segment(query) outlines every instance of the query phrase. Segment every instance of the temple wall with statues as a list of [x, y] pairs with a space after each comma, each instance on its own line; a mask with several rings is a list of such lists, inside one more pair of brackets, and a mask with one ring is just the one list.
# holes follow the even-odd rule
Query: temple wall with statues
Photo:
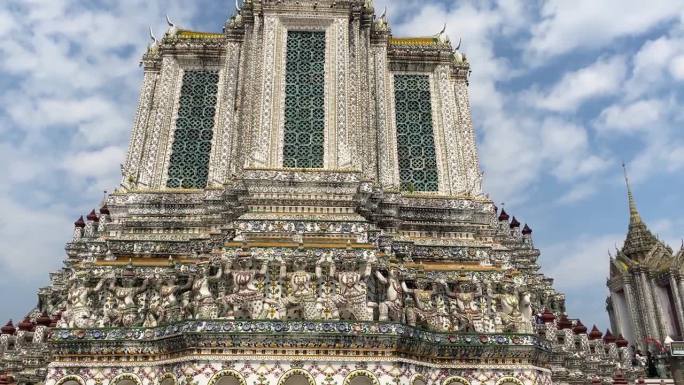
[[50, 275], [50, 284], [38, 291], [38, 303], [16, 327], [10, 322], [0, 330], [0, 385], [142, 385], [573, 385], [634, 383], [643, 370], [633, 366], [629, 343], [621, 336], [590, 329], [566, 313], [564, 296], [540, 270], [531, 230], [484, 193], [468, 97], [469, 61], [443, 30], [426, 37], [394, 37], [385, 14], [377, 16], [371, 0], [244, 0], [219, 33], [193, 31], [172, 23], [162, 39], [153, 38], [143, 58], [144, 80], [120, 187], [105, 197], [100, 208], [76, 220], [63, 267]]

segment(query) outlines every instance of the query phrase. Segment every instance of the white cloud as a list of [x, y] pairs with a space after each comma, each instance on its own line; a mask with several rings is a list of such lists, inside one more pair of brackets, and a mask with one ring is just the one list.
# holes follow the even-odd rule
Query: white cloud
[[597, 188], [596, 184], [591, 182], [585, 183], [580, 183], [573, 186], [557, 200], [557, 203], [562, 204], [571, 204], [585, 199], [597, 192]]
[[627, 104], [617, 104], [609, 106], [600, 113], [596, 126], [599, 132], [606, 134], [611, 133], [633, 133], [641, 131], [656, 131], [660, 128], [656, 125], [665, 116], [667, 105], [663, 100], [648, 99], [646, 100], [639, 100], [635, 102]]
[[568, 313], [572, 316], [594, 323], [606, 324], [607, 316], [605, 312], [597, 314], [591, 310], [603, 308], [607, 292], [605, 281], [609, 274], [609, 252], [613, 253], [616, 247], [619, 248], [624, 240], [624, 234], [614, 233], [616, 234], [592, 235], [581, 235], [553, 244], [540, 247], [542, 254], [542, 269], [547, 276], [554, 278], [554, 287], [567, 294], [568, 302]]
[[527, 51], [531, 60], [539, 62], [552, 56], [568, 53], [576, 49], [597, 48], [605, 46], [618, 38], [643, 34], [653, 27], [678, 17], [682, 9], [681, 0], [663, 0], [645, 3], [641, 0], [578, 0], [574, 1], [554, 0], [545, 1], [541, 11], [542, 21], [532, 26], [532, 36], [527, 47]]
[[646, 181], [655, 175], [660, 174], [674, 174], [684, 171], [684, 141], [680, 138], [669, 138], [659, 138], [650, 143], [631, 160], [630, 165], [630, 178], [638, 183]]
[[93, 177], [100, 178], [104, 176], [111, 178], [119, 174], [118, 166], [123, 160], [125, 152], [121, 147], [110, 146], [96, 151], [86, 151], [67, 156], [63, 164], [64, 168], [73, 173], [78, 177]]
[[533, 106], [553, 111], [571, 111], [579, 107], [585, 102], [598, 97], [614, 94], [620, 89], [626, 73], [626, 64], [624, 56], [615, 56], [610, 58], [602, 58], [587, 66], [575, 71], [566, 73], [554, 86], [545, 91], [534, 90], [530, 91], [528, 103]]
[[684, 55], [679, 55], [672, 60], [669, 66], [670, 74], [677, 80], [684, 80]]
[[[69, 240], [73, 221], [80, 213], [89, 211], [101, 199], [102, 190], [110, 190], [119, 183], [119, 167], [132, 123], [142, 72], [137, 64], [148, 42], [148, 25], [159, 33], [164, 27], [164, 14], [169, 14], [184, 26], [205, 5], [194, 2], [121, 0], [95, 3], [79, 0], [4, 0], [0, 9], [0, 81], [4, 87], [0, 99], [0, 161], [5, 172], [0, 172], [0, 241], [0, 276], [11, 277], [2, 286], [37, 286], [47, 281], [49, 272], [62, 264], [64, 243]], [[25, 295], [0, 300], [6, 313], [20, 314], [31, 306], [31, 302], [19, 302]], [[35, 291], [29, 296], [35, 298]]]
[[[552, 246], [543, 248], [545, 254], [555, 259], [554, 263], [549, 263], [544, 269], [550, 277], [554, 277], [558, 287], [562, 290], [570, 290], [594, 285], [598, 282], [604, 281], [609, 276], [609, 259], [608, 252], [613, 252], [617, 244], [618, 249], [624, 240], [624, 234], [611, 234], [599, 236], [582, 236], [578, 238], [561, 242]], [[596, 262], [603, 259], [603, 263]]]
[[681, 62], [679, 58], [684, 54], [684, 30], [680, 31], [675, 26], [668, 34], [646, 42], [642, 45], [633, 58], [633, 69], [631, 75], [625, 84], [625, 96], [628, 101], [640, 98], [644, 95], [653, 95], [671, 87], [671, 78], [679, 80]]

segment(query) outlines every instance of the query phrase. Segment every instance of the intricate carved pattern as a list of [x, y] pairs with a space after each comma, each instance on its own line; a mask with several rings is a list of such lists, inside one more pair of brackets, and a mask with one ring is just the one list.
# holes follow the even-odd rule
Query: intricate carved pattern
[[273, 102], [275, 82], [275, 74], [276, 54], [275, 50], [277, 18], [273, 16], [265, 17], [263, 31], [263, 45], [261, 49], [263, 53], [263, 65], [261, 69], [262, 77], [260, 101], [261, 104], [260, 109], [261, 113], [257, 119], [257, 125], [254, 129], [252, 160], [253, 165], [259, 167], [267, 166], [273, 126]]
[[436, 71], [436, 80], [440, 95], [444, 137], [449, 139], [444, 141], [443, 146], [445, 154], [443, 166], [448, 172], [450, 185], [448, 186], [452, 194], [462, 193], [465, 189], [463, 181], [465, 177], [461, 141], [461, 128], [457, 121], [455, 99], [449, 76], [449, 68], [446, 66], [439, 66]]
[[425, 75], [395, 75], [395, 93], [397, 136], [397, 142], [399, 162], [399, 168], [402, 190], [417, 191], [438, 191], [438, 173], [433, 132], [431, 99], [429, 77]]
[[136, 114], [136, 119], [131, 137], [127, 158], [124, 170], [123, 181], [124, 185], [136, 184], [139, 176], [141, 157], [146, 136], [148, 133], [148, 123], [153, 104], [153, 96], [156, 84], [159, 74], [157, 71], [146, 71], [144, 76], [140, 99]]
[[[287, 385], [287, 380], [293, 376], [303, 376], [306, 380], [308, 385], [316, 385], [316, 382], [313, 376], [307, 371], [303, 369], [294, 368], [284, 373], [280, 378], [277, 383], [277, 385]], [[298, 385], [301, 383], [297, 382]]]
[[482, 193], [481, 188], [481, 181], [482, 177], [479, 166], [479, 161], [475, 143], [475, 134], [472, 121], [466, 80], [457, 80], [455, 87], [456, 100], [458, 107], [459, 123], [459, 127], [458, 131], [461, 135], [461, 141], [459, 142], [463, 156], [463, 163], [465, 181], [464, 186], [466, 192], [472, 195], [478, 195]]
[[324, 74], [325, 68], [325, 32], [289, 31], [287, 39], [286, 89], [285, 104], [284, 160], [282, 165], [293, 168], [322, 168], [324, 156], [324, 142], [325, 114], [324, 110], [325, 86]]
[[167, 187], [176, 188], [203, 188], [207, 184], [209, 161], [216, 110], [219, 74], [215, 71], [206, 71], [190, 70], [184, 72], [179, 105], [179, 109], [170, 161]]
[[175, 79], [178, 70], [178, 66], [174, 58], [170, 56], [165, 56], [162, 60], [162, 70], [160, 78], [160, 84], [155, 95], [155, 99], [157, 102], [153, 124], [150, 130], [149, 140], [146, 144], [147, 148], [145, 155], [146, 163], [144, 174], [140, 177], [140, 183], [144, 186], [149, 188], [154, 187], [153, 185], [158, 164], [159, 152], [159, 148], [165, 144], [160, 142], [164, 135], [163, 131], [169, 129], [170, 123], [169, 123], [172, 112], [173, 95], [176, 83]]
[[143, 384], [140, 378], [140, 377], [135, 374], [131, 373], [124, 373], [117, 376], [109, 382], [113, 385], [117, 385], [122, 381], [126, 381], [124, 380], [130, 381], [137, 385], [141, 385]]
[[386, 145], [377, 150], [381, 152], [379, 164], [378, 163], [381, 185], [386, 188], [390, 188], [395, 187], [395, 182], [398, 178], [398, 171], [394, 166], [396, 157], [395, 146], [390, 145], [394, 142], [389, 139], [393, 136], [390, 132], [391, 125], [389, 120], [390, 113], [388, 112], [387, 97], [389, 93], [387, 67], [386, 61], [387, 57], [386, 47], [374, 48], [374, 56], [375, 80], [376, 87], [375, 92], [376, 109], [377, 113], [376, 120], [376, 129], [378, 137], [378, 143], [383, 143]]
[[247, 385], [246, 381], [243, 375], [236, 371], [231, 369], [225, 369], [227, 370], [222, 370], [214, 374], [206, 385], [214, 385], [222, 378], [228, 376], [232, 377], [236, 379], [239, 385]]
[[462, 377], [457, 376], [453, 376], [446, 379], [442, 382], [442, 385], [470, 385], [470, 382], [466, 379]]
[[55, 385], [62, 385], [69, 381], [74, 381], [82, 385], [85, 385], [86, 383], [83, 378], [77, 375], [68, 375], [61, 378], [57, 381]]
[[359, 377], [363, 377], [367, 378], [371, 385], [380, 385], [380, 384], [376, 376], [371, 372], [367, 370], [356, 370], [349, 373], [345, 378], [343, 385], [350, 385], [355, 378]]
[[348, 81], [349, 90], [348, 105], [344, 107], [349, 110], [348, 121], [349, 126], [348, 143], [351, 165], [358, 169], [362, 169], [366, 167], [359, 164], [359, 153], [363, 152], [363, 142], [359, 142], [360, 134], [364, 130], [360, 127], [358, 122], [362, 121], [360, 113], [360, 102], [363, 98], [363, 95], [359, 95], [360, 91], [359, 79], [360, 63], [360, 54], [359, 39], [360, 29], [358, 20], [354, 20], [348, 29], [349, 53], [349, 83]]
[[351, 165], [350, 142], [350, 137], [347, 124], [348, 113], [353, 110], [353, 104], [350, 104], [347, 96], [349, 55], [348, 20], [344, 19], [336, 19], [334, 24], [336, 39], [335, 66], [336, 70], [335, 91], [334, 96], [337, 122], [335, 127], [337, 136], [336, 141], [337, 161], [335, 162], [338, 168], [349, 168]]
[[226, 46], [227, 53], [224, 65], [223, 75], [220, 81], [223, 84], [219, 88], [221, 95], [221, 102], [219, 105], [219, 113], [218, 126], [216, 130], [215, 141], [209, 172], [209, 179], [210, 183], [223, 183], [228, 180], [232, 166], [231, 161], [231, 155], [233, 147], [232, 142], [235, 135], [236, 137], [236, 116], [235, 112], [237, 80], [238, 63], [240, 43], [228, 43]]

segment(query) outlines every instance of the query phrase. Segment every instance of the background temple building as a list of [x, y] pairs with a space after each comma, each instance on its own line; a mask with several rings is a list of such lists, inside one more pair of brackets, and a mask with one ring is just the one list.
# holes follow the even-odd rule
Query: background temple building
[[[0, 384], [63, 385], [445, 385], [632, 384], [641, 376], [623, 336], [591, 330], [565, 314], [565, 298], [539, 270], [531, 229], [495, 206], [481, 190], [482, 181], [468, 97], [469, 62], [443, 33], [425, 37], [393, 37], [385, 15], [376, 17], [371, 0], [247, 0], [226, 23], [222, 33], [196, 32], [171, 24], [162, 40], [153, 39], [143, 59], [144, 79], [120, 188], [105, 198], [102, 207], [75, 221], [73, 240], [67, 244], [64, 268], [51, 274], [51, 284], [38, 292], [38, 304], [19, 324], [7, 323], [0, 336]], [[645, 261], [660, 269], [670, 251], [651, 236], [635, 216], [627, 243], [613, 270], [631, 274], [619, 284], [645, 285], [651, 293], [677, 293], [678, 287], [654, 283], [659, 277], [634, 274], [629, 261]], [[666, 321], [664, 313], [647, 326], [618, 306], [613, 326], [636, 344], [645, 333], [678, 334], [681, 323]], [[634, 301], [639, 292], [635, 289], [624, 301]]]
[[682, 327], [684, 323], [684, 302], [682, 296], [684, 285], [682, 266], [684, 262], [684, 243], [676, 255], [671, 248], [653, 235], [641, 218], [636, 204], [626, 175], [629, 209], [630, 214], [628, 232], [622, 249], [617, 251], [615, 256], [611, 256], [610, 277], [607, 283], [610, 293], [606, 303], [613, 330], [622, 334], [625, 338], [644, 352], [672, 340], [679, 341], [683, 339]]

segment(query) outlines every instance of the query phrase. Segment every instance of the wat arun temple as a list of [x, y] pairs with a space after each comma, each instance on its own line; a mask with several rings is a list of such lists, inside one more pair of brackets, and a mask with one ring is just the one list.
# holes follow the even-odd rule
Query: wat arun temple
[[[62, 268], [50, 274], [50, 285], [39, 290], [37, 303], [25, 319], [4, 325], [0, 339], [0, 385], [519, 385], [643, 383], [644, 368], [634, 364], [634, 342], [617, 333], [589, 329], [565, 310], [565, 298], [541, 272], [531, 229], [499, 207], [481, 190], [482, 180], [468, 96], [470, 63], [444, 32], [422, 37], [395, 37], [385, 15], [375, 11], [371, 0], [247, 0], [230, 16], [221, 33], [198, 32], [173, 23], [159, 40], [153, 38], [141, 61], [144, 76], [120, 186], [105, 198], [101, 207], [76, 220]], [[619, 307], [623, 324], [629, 311]]]

